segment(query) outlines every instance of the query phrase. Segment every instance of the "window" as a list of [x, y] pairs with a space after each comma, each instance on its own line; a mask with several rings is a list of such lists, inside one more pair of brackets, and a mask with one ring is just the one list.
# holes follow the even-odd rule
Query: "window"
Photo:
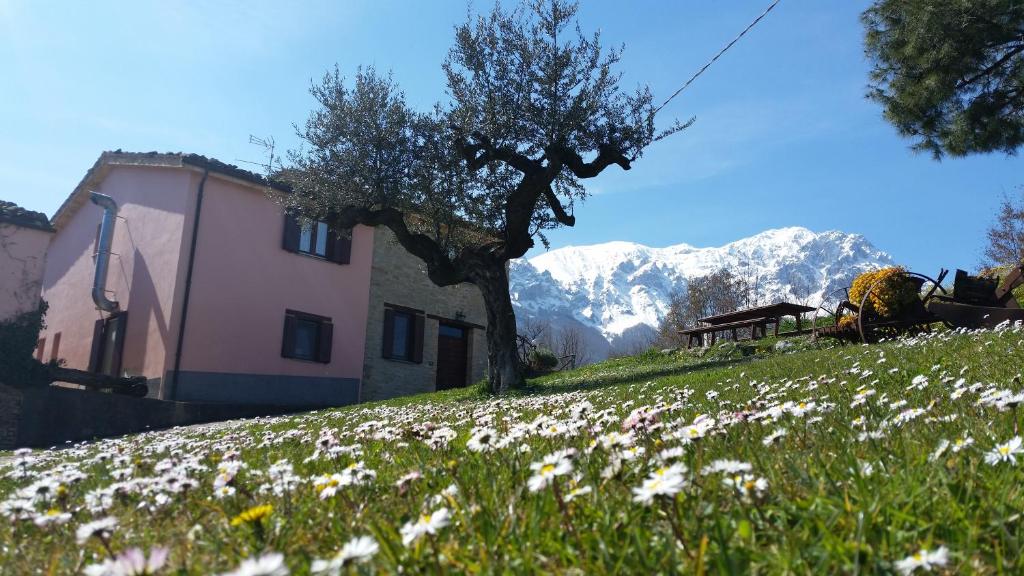
[[46, 341], [44, 337], [43, 339], [37, 339], [37, 344], [35, 352], [35, 356], [36, 360], [41, 362], [43, 360]]
[[51, 362], [56, 362], [59, 358], [59, 351], [61, 340], [61, 333], [57, 332], [54, 336], [52, 344], [50, 359]]
[[89, 371], [114, 376], [119, 376], [121, 371], [122, 357], [127, 316], [127, 312], [118, 312], [106, 318], [97, 320], [94, 326], [94, 333], [89, 365]]
[[330, 363], [333, 341], [333, 324], [331, 318], [290, 310], [286, 310], [282, 350], [282, 357], [324, 363]]
[[351, 234], [338, 233], [325, 222], [321, 221], [302, 223], [293, 216], [285, 214], [283, 246], [285, 250], [315, 257], [342, 264], [348, 264], [350, 260], [351, 246]]
[[421, 363], [423, 348], [424, 318], [423, 313], [409, 309], [386, 307], [384, 318], [383, 358]]

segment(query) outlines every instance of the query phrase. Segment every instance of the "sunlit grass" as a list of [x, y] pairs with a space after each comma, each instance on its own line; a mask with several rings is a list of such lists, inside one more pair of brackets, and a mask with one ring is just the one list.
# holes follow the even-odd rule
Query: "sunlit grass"
[[[469, 389], [294, 416], [240, 422], [223, 427], [147, 433], [54, 452], [35, 452], [8, 466], [0, 486], [6, 520], [0, 528], [0, 565], [5, 573], [72, 573], [131, 548], [169, 548], [164, 573], [204, 574], [235, 570], [244, 559], [277, 552], [293, 574], [307, 574], [316, 559], [330, 559], [356, 537], [339, 569], [369, 572], [586, 572], [889, 573], [921, 550], [947, 549], [946, 572], [1015, 573], [1023, 570], [1021, 524], [1024, 507], [1024, 475], [1016, 453], [992, 465], [985, 457], [1017, 434], [1024, 331], [969, 334], [944, 333], [912, 340], [703, 363], [705, 359], [679, 354], [627, 358], [539, 379], [526, 391], [498, 400]], [[118, 521], [111, 531], [76, 541], [76, 528], [109, 515]], [[34, 522], [49, 510], [71, 517], [38, 527]], [[24, 514], [11, 507], [19, 494], [37, 499]]]

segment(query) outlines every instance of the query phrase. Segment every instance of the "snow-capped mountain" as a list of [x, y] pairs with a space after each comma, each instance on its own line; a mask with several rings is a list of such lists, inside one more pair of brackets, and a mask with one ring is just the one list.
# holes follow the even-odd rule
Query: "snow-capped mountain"
[[685, 244], [656, 248], [620, 241], [587, 246], [559, 248], [532, 258], [513, 261], [510, 265], [510, 288], [520, 325], [534, 318], [550, 323], [553, 330], [572, 324], [582, 329], [593, 359], [605, 358], [612, 346], [629, 347], [632, 342], [651, 337], [666, 312], [671, 293], [686, 290], [687, 279], [707, 275], [724, 268], [748, 279], [757, 279], [759, 301], [764, 304], [784, 300], [817, 305], [825, 294], [850, 284], [855, 276], [864, 271], [892, 264], [892, 259], [861, 236], [835, 231], [816, 233], [800, 227], [771, 230], [718, 247], [699, 248]]

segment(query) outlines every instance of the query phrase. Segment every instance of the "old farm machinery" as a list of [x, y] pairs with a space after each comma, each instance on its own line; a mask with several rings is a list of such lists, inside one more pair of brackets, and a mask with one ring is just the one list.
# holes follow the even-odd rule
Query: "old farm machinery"
[[813, 336], [826, 336], [848, 341], [868, 343], [891, 337], [930, 330], [933, 325], [940, 324], [950, 328], [992, 328], [1004, 322], [1024, 321], [1024, 311], [1013, 294], [1013, 290], [1024, 283], [1024, 263], [1014, 268], [1000, 281], [994, 278], [975, 277], [962, 270], [956, 270], [952, 292], [948, 292], [942, 285], [949, 271], [942, 269], [936, 278], [896, 268], [886, 269], [858, 277], [853, 286], [834, 292], [815, 310]]

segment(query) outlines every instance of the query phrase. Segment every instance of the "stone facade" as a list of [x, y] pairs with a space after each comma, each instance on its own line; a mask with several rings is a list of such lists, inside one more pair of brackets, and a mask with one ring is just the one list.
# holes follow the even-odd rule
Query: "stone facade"
[[[443, 287], [435, 286], [427, 276], [425, 264], [402, 248], [387, 227], [376, 227], [374, 234], [374, 248], [369, 295], [369, 306], [363, 374], [360, 396], [362, 402], [435, 391], [439, 323], [443, 320], [466, 327], [469, 331], [469, 353], [467, 383], [472, 384], [484, 378], [487, 370], [486, 315], [483, 298], [479, 290], [471, 284]], [[385, 310], [388, 306], [415, 310], [425, 315], [422, 361], [418, 363], [384, 358], [383, 347]]]

